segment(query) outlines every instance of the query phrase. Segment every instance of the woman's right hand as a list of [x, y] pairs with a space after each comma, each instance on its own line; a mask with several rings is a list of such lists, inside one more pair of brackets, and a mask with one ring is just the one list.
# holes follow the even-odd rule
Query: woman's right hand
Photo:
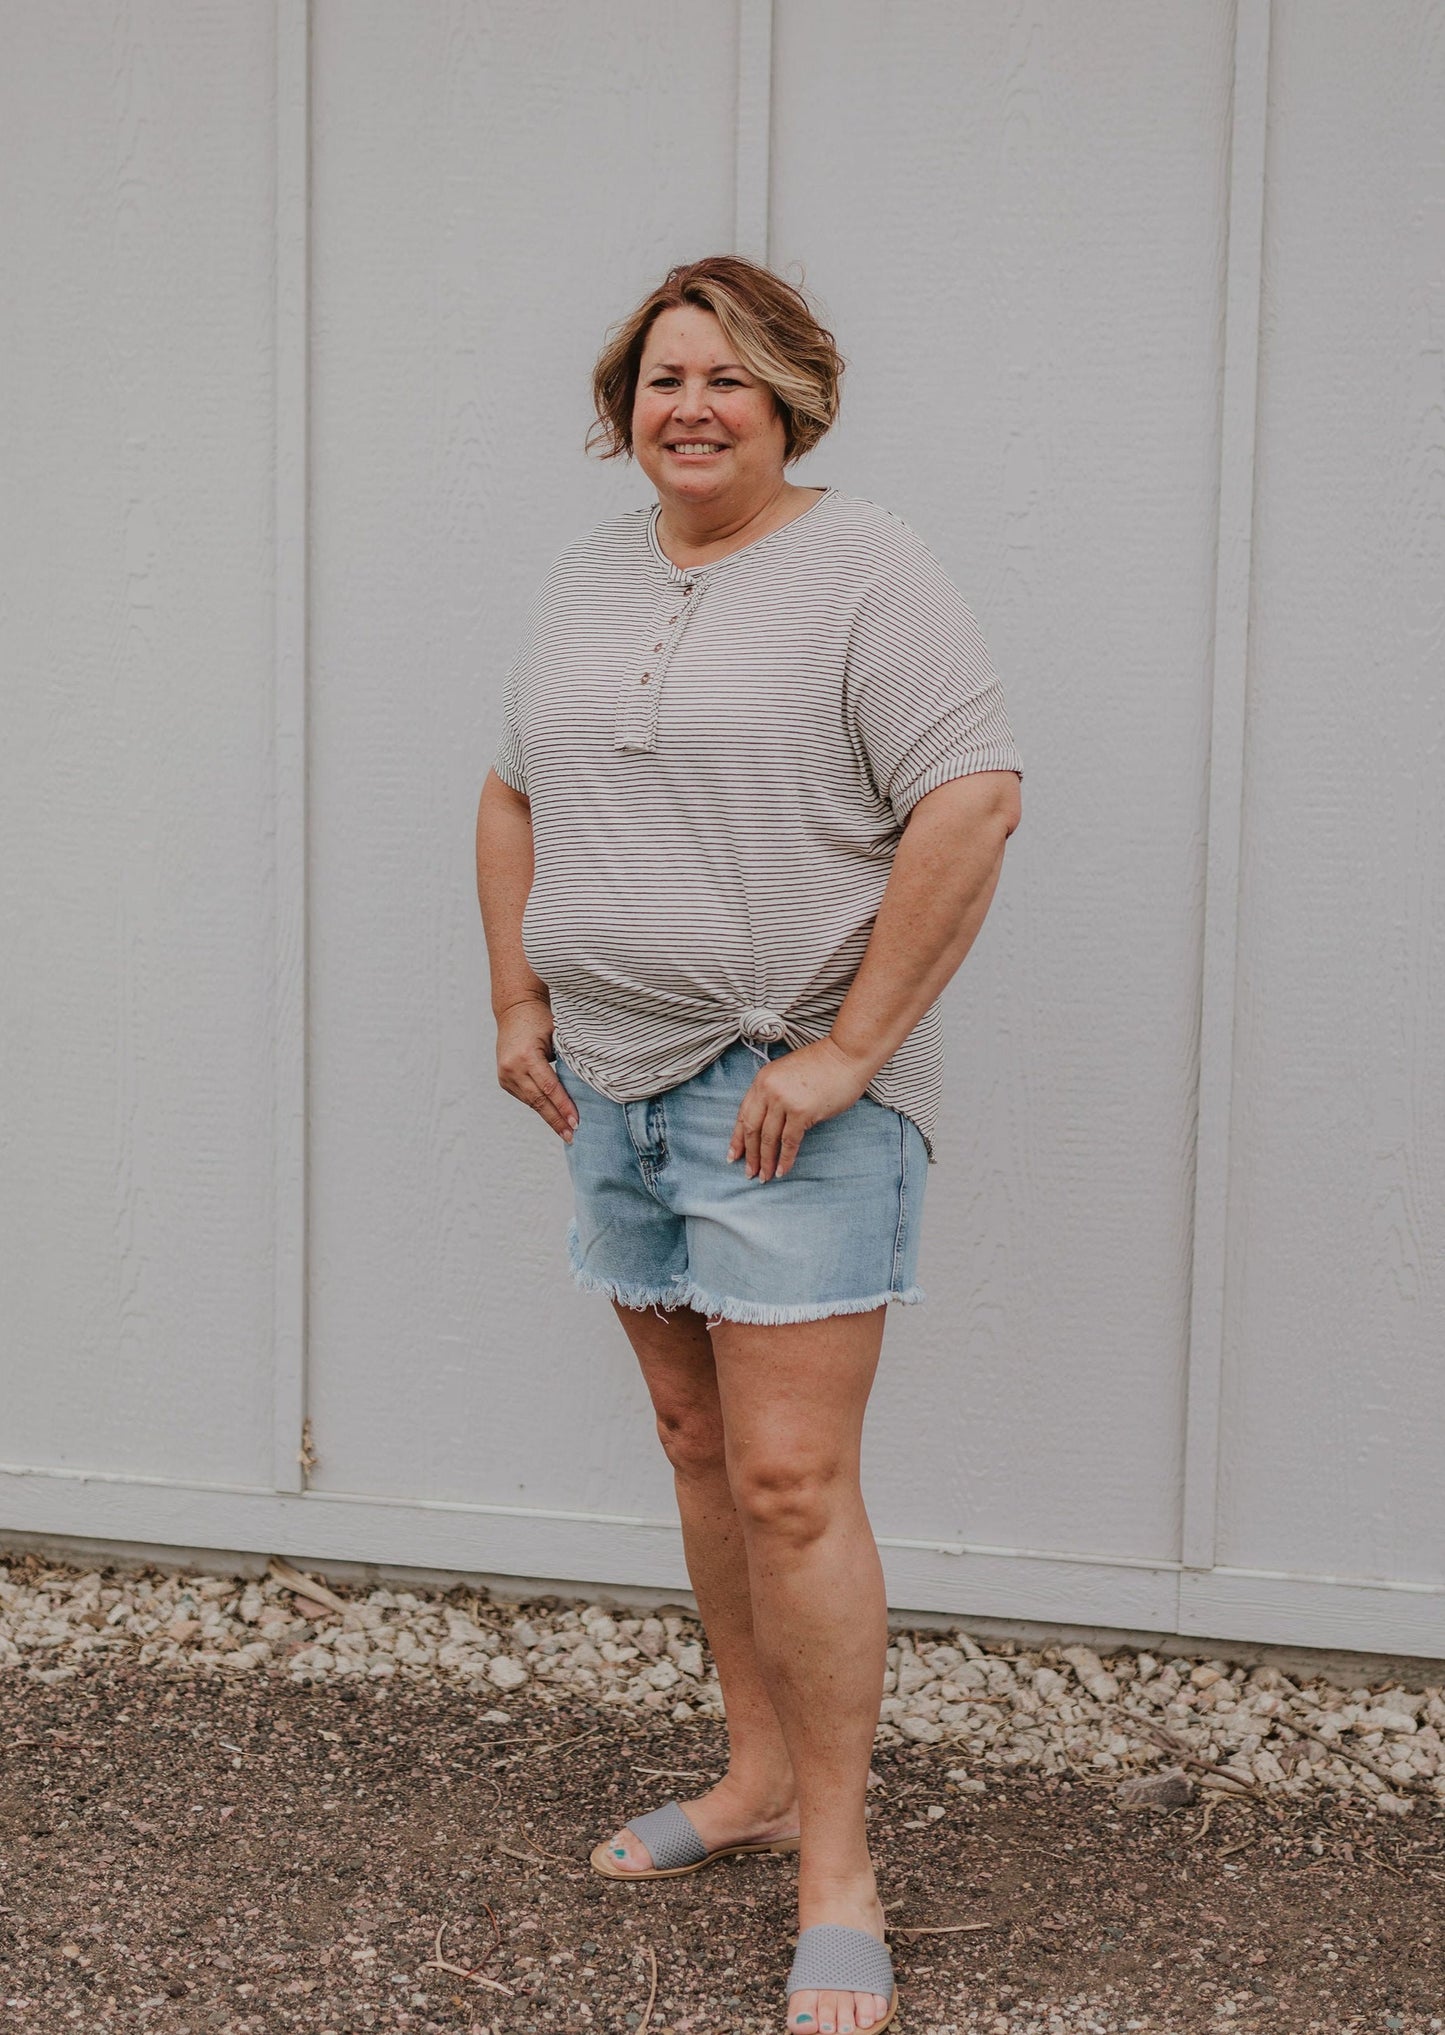
[[499, 1085], [539, 1113], [552, 1129], [570, 1144], [579, 1113], [556, 1074], [551, 1055], [553, 1043], [553, 1023], [550, 1005], [542, 998], [526, 998], [506, 1008], [497, 1018], [497, 1061]]

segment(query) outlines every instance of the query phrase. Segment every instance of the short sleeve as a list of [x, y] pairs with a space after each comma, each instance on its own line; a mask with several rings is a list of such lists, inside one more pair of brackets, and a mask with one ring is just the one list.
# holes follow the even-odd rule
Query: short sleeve
[[528, 796], [525, 773], [518, 708], [523, 657], [517, 656], [509, 670], [504, 690], [502, 733], [491, 767], [508, 786], [524, 796]]
[[919, 539], [896, 550], [861, 598], [850, 629], [845, 686], [848, 727], [881, 796], [891, 805], [900, 827], [924, 794], [953, 778], [980, 771], [1011, 769], [1022, 779], [1022, 761], [1006, 715], [1001, 686], [973, 613], [943, 569]]

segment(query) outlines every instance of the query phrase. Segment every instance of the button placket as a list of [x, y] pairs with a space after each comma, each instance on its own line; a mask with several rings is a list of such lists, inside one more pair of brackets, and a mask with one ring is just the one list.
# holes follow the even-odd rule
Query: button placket
[[629, 751], [655, 750], [658, 715], [658, 699], [666, 672], [695, 605], [696, 581], [680, 577], [665, 589], [659, 607], [672, 610], [655, 621], [656, 640], [642, 658], [642, 670], [634, 670], [623, 679], [618, 698], [613, 747]]

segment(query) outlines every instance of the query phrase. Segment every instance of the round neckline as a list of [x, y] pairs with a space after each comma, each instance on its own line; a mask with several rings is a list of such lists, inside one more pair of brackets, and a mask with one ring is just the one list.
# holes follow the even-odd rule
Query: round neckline
[[753, 552], [808, 520], [840, 491], [835, 486], [828, 486], [809, 507], [782, 525], [707, 563], [686, 567], [678, 566], [663, 550], [656, 533], [662, 506], [660, 499], [652, 505], [647, 518], [647, 533], [649, 545], [654, 555], [672, 576], [684, 580], [712, 572]]

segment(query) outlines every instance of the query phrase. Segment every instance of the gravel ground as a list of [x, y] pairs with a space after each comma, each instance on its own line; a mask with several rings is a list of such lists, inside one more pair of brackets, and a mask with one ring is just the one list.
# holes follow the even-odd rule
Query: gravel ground
[[[591, 1844], [636, 1810], [702, 1792], [725, 1766], [725, 1725], [700, 1626], [683, 1607], [633, 1617], [551, 1598], [520, 1604], [482, 1593], [332, 1588], [277, 1561], [263, 1579], [79, 1570], [28, 1557], [0, 1565], [0, 2027], [29, 2035], [74, 2028], [179, 2035], [398, 2030], [782, 2032], [797, 1861], [739, 1858], [679, 1879], [619, 1887], [588, 1869]], [[1445, 1695], [1439, 1686], [1341, 1688], [1268, 1669], [976, 1640], [965, 1629], [894, 1636], [869, 1798], [870, 1829], [901, 1993], [898, 2026], [919, 2035], [1046, 2035], [1239, 2028], [1276, 2035], [1445, 2030]]]

